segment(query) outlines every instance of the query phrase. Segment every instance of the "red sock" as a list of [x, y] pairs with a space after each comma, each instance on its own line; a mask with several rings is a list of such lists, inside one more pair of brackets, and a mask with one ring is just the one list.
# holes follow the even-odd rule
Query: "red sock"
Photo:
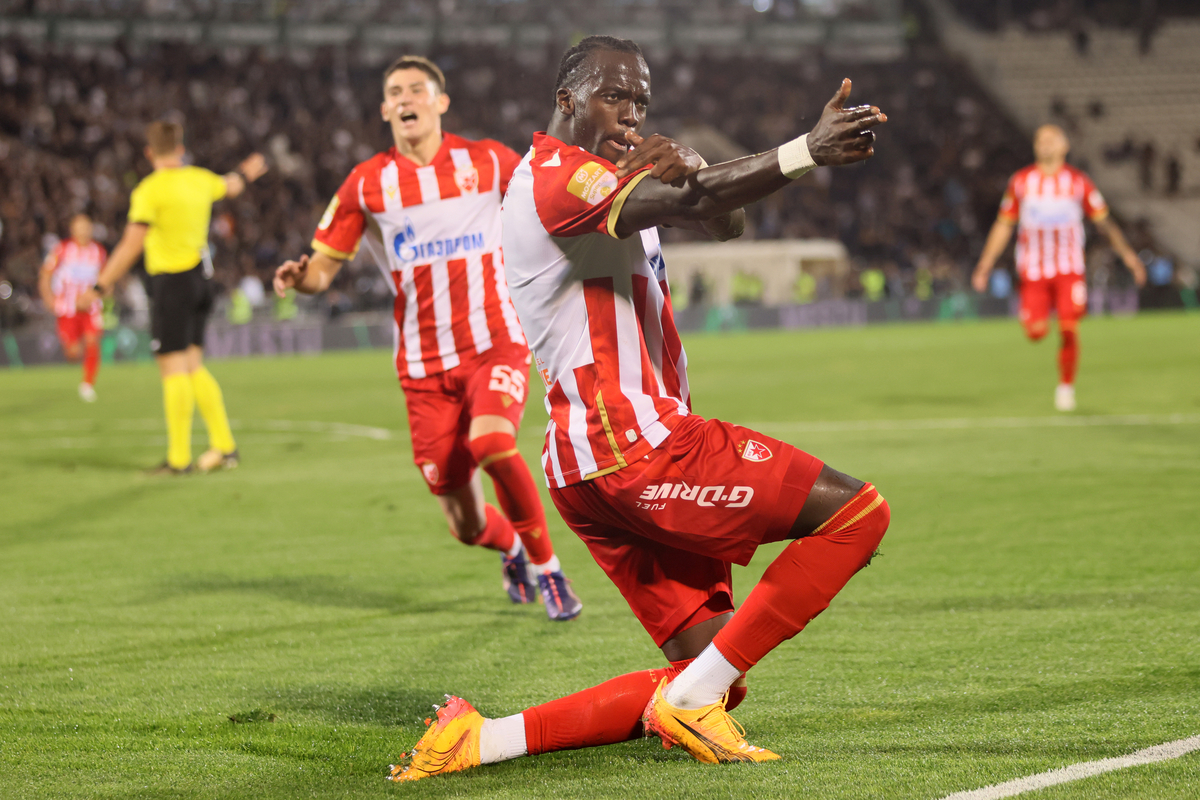
[[94, 385], [100, 358], [100, 349], [98, 341], [90, 344], [85, 345], [85, 351], [83, 359], [83, 382], [89, 385]]
[[517, 448], [515, 438], [507, 433], [493, 433], [480, 436], [470, 441], [469, 446], [476, 461], [493, 480], [499, 505], [520, 537], [533, 564], [543, 564], [553, 558], [554, 552], [548, 532], [544, 510], [539, 492], [528, 467]]
[[664, 677], [673, 678], [690, 663], [690, 659], [672, 663], [669, 668], [640, 671], [623, 675], [571, 695], [525, 710], [524, 715], [527, 752], [531, 755], [547, 752], [606, 745], [636, 739], [643, 735], [641, 717], [649, 700]]
[[515, 532], [510, 522], [494, 507], [489, 504], [485, 506], [486, 520], [486, 525], [476, 538], [467, 543], [473, 546], [479, 546], [503, 552], [508, 552], [514, 544]]
[[890, 520], [889, 506], [872, 485], [867, 484], [844, 506], [811, 535], [792, 542], [774, 561], [726, 626], [717, 633], [713, 642], [730, 663], [744, 672], [782, 642], [795, 636], [812, 619], [824, 610], [853, 575], [868, 563], [882, 538]]
[[1069, 385], [1074, 383], [1079, 354], [1077, 334], [1075, 330], [1061, 330], [1061, 344], [1059, 352], [1059, 363], [1060, 383]]

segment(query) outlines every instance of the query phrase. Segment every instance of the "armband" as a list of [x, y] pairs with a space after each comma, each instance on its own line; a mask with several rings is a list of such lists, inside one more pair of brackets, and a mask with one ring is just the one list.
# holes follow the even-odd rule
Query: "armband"
[[778, 147], [777, 154], [781, 173], [790, 179], [798, 178], [817, 166], [811, 155], [807, 143], [807, 133]]

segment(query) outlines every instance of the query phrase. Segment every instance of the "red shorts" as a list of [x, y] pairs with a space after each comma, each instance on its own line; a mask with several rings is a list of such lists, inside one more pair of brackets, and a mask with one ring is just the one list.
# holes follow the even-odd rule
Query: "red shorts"
[[1057, 309], [1060, 328], [1065, 325], [1069, 328], [1085, 316], [1087, 309], [1087, 292], [1084, 275], [1058, 275], [1054, 278], [1034, 281], [1022, 281], [1020, 288], [1020, 319], [1028, 334], [1036, 339], [1045, 334], [1047, 322], [1051, 308]]
[[[619, 471], [562, 488], [551, 488], [551, 496], [562, 517], [587, 545], [594, 558], [622, 593], [636, 616], [659, 646], [686, 627], [733, 608], [730, 563], [748, 564], [759, 544], [786, 539], [822, 468], [822, 461], [786, 443], [727, 422], [688, 416], [653, 453]], [[704, 606], [712, 612], [702, 616], [695, 613]], [[723, 602], [709, 602], [721, 594]]]
[[527, 348], [516, 346], [492, 348], [448, 371], [423, 378], [402, 378], [400, 382], [404, 391], [415, 463], [421, 471], [432, 493], [438, 495], [446, 494], [467, 485], [476, 465], [468, 446], [468, 432], [471, 420], [482, 415], [498, 415], [506, 418], [519, 428], [525, 405], [531, 356]]
[[97, 334], [103, 329], [102, 319], [99, 313], [81, 311], [73, 315], [57, 317], [57, 329], [60, 340], [64, 346], [70, 346], [77, 342], [86, 335]]

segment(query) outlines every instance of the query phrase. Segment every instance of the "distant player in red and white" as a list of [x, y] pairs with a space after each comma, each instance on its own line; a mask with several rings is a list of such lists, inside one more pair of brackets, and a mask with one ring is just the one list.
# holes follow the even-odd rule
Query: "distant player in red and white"
[[[546, 386], [550, 418], [542, 463], [556, 507], [615, 584], [670, 665], [622, 675], [596, 687], [500, 719], [485, 719], [462, 698], [448, 698], [407, 762], [393, 768], [392, 780], [409, 781], [530, 754], [608, 744], [651, 734], [705, 762], [762, 762], [779, 756], [748, 744], [727, 713], [746, 693], [740, 677], [771, 650], [803, 629], [872, 557], [889, 523], [889, 507], [874, 487], [838, 472], [789, 444], [734, 424], [693, 415], [684, 354], [673, 320], [670, 293], [656, 225], [686, 227], [724, 241], [742, 234], [745, 205], [781, 189], [815, 165], [858, 162], [873, 155], [873, 128], [887, 118], [875, 107], [844, 108], [851, 84], [845, 81], [810, 133], [763, 154], [707, 167], [697, 154], [662, 136], [639, 136], [651, 98], [649, 71], [636, 43], [610, 37], [587, 37], [563, 56], [556, 84], [555, 111], [512, 177], [503, 212], [506, 271], [510, 291]], [[730, 564], [747, 564], [760, 544], [791, 540], [734, 614]]]
[[[364, 241], [395, 293], [395, 365], [406, 399], [415, 462], [443, 510], [452, 534], [464, 543], [501, 551], [505, 587], [514, 603], [530, 603], [540, 596], [551, 620], [575, 619], [583, 608], [566, 579], [552, 547], [537, 486], [515, 443], [526, 400], [530, 355], [504, 281], [499, 204], [520, 156], [494, 140], [471, 141], [441, 130], [441, 118], [449, 106], [443, 73], [433, 62], [418, 56], [403, 56], [385, 70], [381, 115], [391, 125], [395, 146], [356, 166], [330, 203], [312, 241], [314, 256], [284, 263], [275, 274], [275, 290], [282, 295], [290, 287], [309, 294], [323, 291]], [[477, 467], [491, 476], [502, 512], [485, 503]]]
[[106, 249], [93, 240], [93, 222], [86, 214], [77, 214], [70, 220], [70, 238], [59, 243], [46, 259], [39, 276], [39, 290], [45, 306], [53, 310], [56, 317], [58, 334], [65, 354], [70, 360], [79, 360], [82, 356], [83, 379], [78, 388], [79, 395], [86, 402], [96, 401], [95, 381], [100, 359], [100, 339], [103, 329], [101, 316], [102, 302], [97, 300], [82, 308], [77, 308], [79, 297], [95, 285], [107, 258]]
[[1077, 328], [1087, 309], [1084, 251], [1084, 218], [1090, 219], [1109, 241], [1140, 286], [1145, 282], [1145, 268], [1110, 216], [1105, 201], [1089, 177], [1080, 170], [1065, 163], [1070, 144], [1062, 129], [1055, 125], [1043, 125], [1034, 136], [1035, 162], [1012, 175], [972, 279], [975, 291], [985, 292], [991, 272], [1016, 228], [1017, 240], [1015, 257], [1020, 290], [1020, 318], [1028, 337], [1036, 342], [1048, 334], [1050, 310], [1057, 310], [1061, 341], [1059, 356], [1060, 382], [1055, 392], [1055, 407], [1061, 411], [1073, 411], [1076, 406], [1074, 384], [1079, 350]]

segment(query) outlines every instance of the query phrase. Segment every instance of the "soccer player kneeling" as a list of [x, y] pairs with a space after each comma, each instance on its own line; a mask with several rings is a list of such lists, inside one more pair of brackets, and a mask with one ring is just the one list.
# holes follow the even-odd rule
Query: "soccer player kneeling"
[[[737, 425], [692, 415], [684, 352], [675, 327], [656, 225], [684, 226], [723, 240], [741, 235], [745, 205], [780, 189], [814, 166], [856, 163], [873, 155], [873, 127], [887, 120], [877, 107], [844, 108], [851, 84], [845, 80], [811, 133], [767, 153], [709, 167], [693, 152], [662, 136], [639, 137], [651, 93], [648, 70], [636, 43], [607, 37], [589, 37], [567, 52], [560, 65], [554, 116], [514, 173], [503, 211], [506, 272], [512, 297], [546, 385], [551, 418], [542, 463], [555, 505], [622, 593], [671, 666], [623, 675], [593, 688], [501, 719], [485, 719], [463, 699], [450, 696], [407, 761], [392, 768], [392, 780], [408, 781], [529, 754], [607, 744], [651, 734], [707, 763], [778, 759], [773, 752], [748, 744], [728, 712], [744, 697], [743, 675], [776, 646], [799, 633], [873, 556], [890, 522], [889, 506], [876, 490], [784, 442]], [[760, 543], [792, 540], [734, 614], [730, 563], [747, 564]]]

